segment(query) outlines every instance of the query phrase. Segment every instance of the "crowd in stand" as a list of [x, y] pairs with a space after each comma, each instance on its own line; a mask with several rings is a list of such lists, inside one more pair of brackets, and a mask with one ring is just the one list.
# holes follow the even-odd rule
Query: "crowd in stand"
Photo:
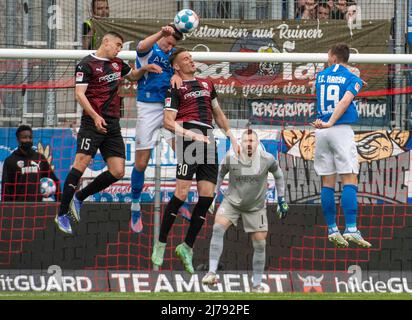
[[353, 20], [357, 13], [358, 7], [355, 1], [341, 0], [297, 0], [296, 5], [295, 15], [295, 19], [314, 19], [325, 20], [329, 19], [340, 20]]

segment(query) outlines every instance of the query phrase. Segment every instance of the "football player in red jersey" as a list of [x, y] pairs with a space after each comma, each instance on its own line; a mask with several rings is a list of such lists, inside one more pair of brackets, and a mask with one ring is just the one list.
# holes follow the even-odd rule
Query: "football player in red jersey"
[[[121, 99], [118, 93], [118, 88], [123, 77], [131, 81], [136, 81], [147, 71], [151, 71], [152, 64], [138, 70], [132, 70], [126, 62], [116, 56], [122, 50], [123, 40], [122, 36], [115, 32], [109, 32], [104, 35], [99, 50], [82, 59], [76, 68], [76, 80], [75, 97], [83, 109], [80, 128], [77, 139], [77, 149], [74, 163], [65, 181], [60, 208], [55, 220], [59, 229], [65, 233], [72, 234], [70, 222], [70, 211], [75, 221], [80, 222], [80, 209], [83, 201], [88, 197], [106, 188], [123, 177], [125, 169], [125, 147], [119, 122], [120, 116]], [[95, 178], [88, 186], [76, 192], [79, 181], [83, 173], [96, 153], [99, 149], [107, 165], [108, 169]]]
[[213, 201], [218, 172], [218, 161], [212, 123], [213, 119], [230, 140], [235, 149], [239, 149], [236, 139], [230, 130], [229, 123], [218, 103], [216, 91], [212, 82], [207, 79], [201, 79], [194, 76], [196, 70], [194, 62], [190, 53], [184, 49], [179, 48], [170, 56], [170, 61], [176, 72], [184, 81], [180, 89], [174, 88], [169, 89], [165, 99], [164, 122], [165, 128], [176, 134], [176, 154], [177, 158], [176, 181], [176, 192], [166, 207], [161, 225], [159, 238], [154, 247], [151, 261], [158, 266], [162, 265], [168, 234], [175, 220], [177, 213], [187, 197], [194, 174], [196, 176], [199, 199], [193, 210], [190, 225], [184, 242], [176, 247], [176, 253], [182, 261], [186, 271], [190, 273], [194, 272], [192, 261], [193, 253], [192, 249], [197, 236], [203, 225], [209, 207]]

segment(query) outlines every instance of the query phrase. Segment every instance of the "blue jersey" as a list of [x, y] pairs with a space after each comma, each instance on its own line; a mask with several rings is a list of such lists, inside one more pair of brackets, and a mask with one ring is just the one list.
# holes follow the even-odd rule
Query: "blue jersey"
[[163, 72], [159, 74], [156, 73], [146, 72], [144, 76], [138, 81], [137, 98], [138, 101], [147, 102], [155, 102], [164, 103], [167, 89], [170, 87], [170, 80], [174, 73], [173, 69], [169, 62], [169, 58], [175, 49], [174, 48], [167, 53], [163, 52], [156, 42], [150, 51], [142, 53], [137, 52], [136, 68], [140, 68], [145, 65], [150, 64], [155, 64], [161, 67]]
[[[316, 82], [317, 106], [317, 118], [322, 120], [324, 122], [328, 122], [337, 104], [343, 97], [347, 91], [351, 92], [355, 97], [362, 87], [362, 80], [343, 66], [338, 64], [335, 64], [322, 71], [317, 75]], [[343, 115], [339, 118], [335, 124], [352, 124], [357, 122], [358, 118], [358, 114], [355, 101], [352, 101]]]

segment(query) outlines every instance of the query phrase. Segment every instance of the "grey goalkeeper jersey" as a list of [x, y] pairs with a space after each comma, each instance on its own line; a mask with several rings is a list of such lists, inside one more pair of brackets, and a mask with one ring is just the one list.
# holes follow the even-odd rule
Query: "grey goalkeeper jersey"
[[229, 173], [229, 182], [227, 191], [223, 193], [226, 200], [230, 202], [234, 207], [242, 211], [256, 211], [266, 207], [267, 181], [269, 171], [275, 177], [275, 183], [278, 196], [284, 196], [284, 181], [283, 174], [278, 162], [273, 155], [258, 149], [251, 161], [247, 162], [242, 162], [231, 149], [226, 155], [220, 166], [217, 186], [217, 190], [221, 185], [227, 173]]

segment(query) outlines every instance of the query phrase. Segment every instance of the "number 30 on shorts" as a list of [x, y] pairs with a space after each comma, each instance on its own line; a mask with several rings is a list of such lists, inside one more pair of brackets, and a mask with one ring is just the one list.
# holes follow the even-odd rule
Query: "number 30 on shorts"
[[188, 169], [188, 165], [187, 164], [183, 164], [179, 163], [178, 165], [178, 169], [177, 174], [180, 176], [186, 176], [187, 174]]

